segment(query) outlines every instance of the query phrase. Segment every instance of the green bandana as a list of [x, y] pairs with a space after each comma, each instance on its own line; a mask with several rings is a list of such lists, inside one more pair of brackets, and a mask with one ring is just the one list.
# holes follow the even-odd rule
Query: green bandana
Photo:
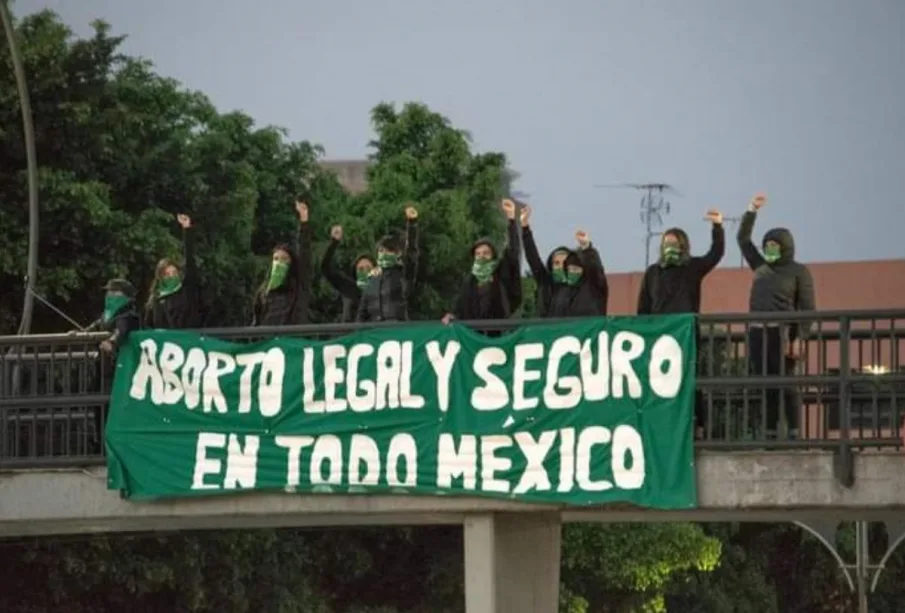
[[567, 285], [573, 286], [577, 285], [580, 281], [584, 273], [580, 271], [576, 272], [572, 272], [570, 271], [566, 273], [565, 281]]
[[777, 262], [781, 257], [781, 249], [779, 245], [769, 245], [764, 248], [764, 259], [766, 262], [771, 264]]
[[359, 288], [363, 288], [367, 286], [369, 282], [370, 276], [370, 272], [365, 270], [356, 270], [356, 284]]
[[267, 287], [268, 291], [282, 287], [285, 283], [289, 269], [289, 265], [287, 263], [279, 261], [273, 261]]
[[554, 283], [566, 283], [566, 271], [562, 268], [553, 268], [551, 275]]
[[680, 248], [673, 245], [664, 245], [661, 249], [661, 266], [668, 266], [675, 265], [680, 262], [682, 254]]
[[161, 278], [158, 284], [157, 291], [157, 297], [165, 297], [173, 294], [180, 290], [182, 286], [182, 279], [177, 275], [175, 276], [170, 276]]
[[106, 295], [105, 300], [103, 318], [105, 322], [110, 322], [118, 312], [131, 301], [128, 297], [121, 295]]
[[393, 267], [397, 265], [399, 260], [399, 256], [394, 253], [382, 253], [378, 254], [377, 261], [378, 266], [382, 269], [387, 269]]
[[484, 258], [475, 258], [472, 267], [472, 275], [475, 277], [479, 284], [486, 284], [492, 277], [496, 267], [496, 264], [495, 260]]

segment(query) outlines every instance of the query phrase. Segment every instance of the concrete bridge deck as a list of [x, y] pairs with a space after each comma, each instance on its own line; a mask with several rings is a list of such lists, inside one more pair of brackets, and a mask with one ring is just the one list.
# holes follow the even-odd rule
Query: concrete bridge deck
[[901, 453], [861, 453], [854, 456], [855, 481], [851, 489], [840, 485], [834, 474], [834, 454], [825, 451], [737, 452], [700, 452], [697, 462], [699, 508], [691, 510], [657, 511], [627, 507], [581, 508], [518, 503], [502, 500], [453, 496], [410, 496], [239, 494], [153, 502], [131, 502], [106, 489], [106, 472], [104, 468], [0, 470], [0, 536], [139, 531], [268, 527], [415, 524], [464, 524], [470, 515], [553, 513], [563, 521], [797, 521], [832, 518], [884, 520], [905, 514], [905, 456]]

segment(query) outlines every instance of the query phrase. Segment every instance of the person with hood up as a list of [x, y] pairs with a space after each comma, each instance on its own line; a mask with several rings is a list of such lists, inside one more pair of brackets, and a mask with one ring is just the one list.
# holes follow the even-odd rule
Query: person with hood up
[[[99, 347], [103, 354], [115, 359], [117, 351], [128, 338], [130, 333], [140, 328], [140, 319], [135, 307], [136, 290], [130, 282], [124, 279], [110, 279], [104, 287], [105, 295], [104, 310], [102, 316], [90, 324], [82, 332], [87, 333], [104, 332], [110, 335], [99, 343]], [[108, 385], [113, 381], [107, 381]]]
[[[812, 277], [808, 268], [795, 260], [795, 247], [792, 233], [787, 228], [774, 228], [766, 232], [762, 241], [763, 253], [759, 252], [751, 240], [757, 213], [767, 202], [765, 195], [757, 194], [750, 202], [740, 224], [737, 239], [744, 258], [754, 273], [749, 300], [749, 312], [755, 313], [815, 311], [815, 295]], [[811, 326], [810, 322], [781, 323], [768, 322], [751, 325], [748, 336], [748, 357], [753, 373], [761, 375], [791, 374], [800, 355], [800, 342], [806, 340]], [[789, 438], [797, 438], [800, 403], [798, 395], [794, 389], [786, 388], [781, 392], [776, 389], [768, 389], [765, 395], [766, 406], [767, 438], [775, 438], [780, 425], [779, 408], [782, 404]]]
[[456, 319], [469, 320], [492, 320], [509, 318], [521, 305], [522, 295], [520, 268], [520, 250], [517, 224], [515, 220], [517, 208], [515, 202], [506, 198], [501, 205], [508, 221], [507, 232], [507, 244], [501, 254], [490, 238], [481, 238], [472, 245], [470, 252], [472, 267], [462, 284], [459, 296], [452, 310], [442, 318], [443, 323], [448, 324]]
[[156, 266], [154, 278], [151, 284], [144, 317], [144, 327], [158, 329], [180, 329], [193, 328], [199, 326], [199, 298], [198, 275], [194, 254], [191, 217], [184, 214], [177, 214], [177, 220], [182, 229], [183, 239], [184, 262], [182, 266], [168, 258], [161, 259]]
[[253, 326], [278, 326], [295, 325], [308, 323], [312, 281], [311, 232], [309, 222], [309, 208], [307, 204], [297, 200], [295, 207], [299, 222], [295, 249], [286, 244], [277, 245], [272, 252], [271, 267], [266, 280], [262, 283], [255, 296], [253, 306]]
[[362, 289], [356, 320], [362, 322], [404, 321], [408, 319], [408, 300], [416, 278], [418, 262], [417, 226], [418, 212], [414, 206], [407, 206], [405, 210], [406, 224], [406, 235], [403, 243], [398, 236], [391, 234], [382, 238], [377, 244], [377, 266], [370, 271], [367, 283]]
[[376, 267], [376, 263], [372, 256], [365, 254], [361, 254], [353, 261], [350, 276], [337, 269], [335, 262], [336, 252], [338, 247], [344, 236], [342, 225], [336, 225], [331, 228], [331, 241], [322, 259], [321, 270], [324, 277], [330, 284], [342, 297], [343, 307], [342, 322], [352, 322], [356, 321], [362, 291], [368, 284], [371, 271]]
[[531, 207], [523, 205], [521, 211], [522, 238], [525, 256], [537, 286], [537, 312], [539, 317], [605, 316], [607, 311], [608, 286], [604, 269], [598, 252], [593, 246], [587, 233], [581, 230], [575, 233], [578, 244], [577, 251], [561, 245], [550, 253], [545, 265], [541, 260], [530, 226]]
[[685, 231], [679, 228], [668, 229], [662, 235], [659, 261], [648, 267], [643, 277], [639, 294], [637, 311], [638, 315], [654, 315], [688, 313], [700, 314], [701, 286], [704, 279], [720, 262], [725, 252], [725, 232], [722, 224], [723, 216], [719, 211], [710, 209], [704, 219], [711, 222], [711, 246], [704, 256], [691, 256], [689, 238]]

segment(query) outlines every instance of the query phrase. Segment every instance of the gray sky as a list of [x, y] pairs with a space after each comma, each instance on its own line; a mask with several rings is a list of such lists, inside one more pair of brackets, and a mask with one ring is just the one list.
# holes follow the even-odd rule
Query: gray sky
[[[640, 193], [593, 188], [598, 183], [667, 182], [682, 192], [665, 224], [686, 227], [698, 252], [706, 250], [709, 233], [701, 215], [712, 205], [738, 216], [754, 191], [765, 190], [771, 199], [755, 231], [758, 238], [769, 226], [784, 225], [793, 229], [802, 261], [903, 257], [905, 145], [905, 0], [568, 0], [384, 0], [380, 3], [363, 0], [17, 0], [13, 7], [19, 16], [49, 6], [82, 35], [95, 17], [111, 21], [115, 33], [128, 34], [125, 51], [152, 59], [160, 72], [208, 94], [221, 110], [243, 109], [261, 123], [288, 127], [293, 137], [322, 143], [330, 158], [362, 157], [371, 134], [367, 112], [379, 101], [422, 101], [472, 133], [478, 150], [502, 150], [522, 176], [515, 187], [530, 194], [542, 250], [570, 240], [578, 225], [590, 232], [610, 271], [636, 270], [643, 266], [643, 228], [639, 219]], [[725, 267], [740, 264], [732, 225]]]

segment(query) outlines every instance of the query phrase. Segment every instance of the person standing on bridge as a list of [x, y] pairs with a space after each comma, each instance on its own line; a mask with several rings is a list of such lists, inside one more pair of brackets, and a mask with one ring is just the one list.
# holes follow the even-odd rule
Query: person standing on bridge
[[267, 278], [258, 289], [253, 302], [253, 326], [282, 326], [303, 324], [308, 323], [313, 278], [311, 251], [311, 232], [309, 223], [309, 207], [305, 202], [297, 201], [295, 207], [299, 222], [295, 247], [285, 244], [277, 245], [272, 252], [271, 265]]
[[521, 307], [522, 297], [519, 238], [516, 219], [517, 206], [513, 200], [505, 199], [502, 203], [502, 209], [508, 221], [507, 228], [507, 243], [501, 254], [491, 238], [480, 238], [471, 246], [470, 253], [472, 264], [470, 273], [464, 279], [457, 299], [452, 310], [441, 319], [446, 325], [456, 319], [473, 320], [495, 320], [508, 318]]
[[342, 297], [343, 307], [342, 322], [352, 322], [356, 320], [360, 301], [363, 289], [368, 285], [371, 271], [377, 266], [374, 258], [367, 254], [362, 254], [356, 257], [351, 266], [351, 274], [347, 274], [337, 269], [335, 261], [337, 249], [344, 236], [342, 226], [334, 225], [331, 229], [331, 241], [322, 259], [321, 270], [324, 277], [330, 284]]
[[361, 291], [356, 320], [360, 322], [373, 322], [404, 321], [408, 320], [408, 300], [414, 288], [417, 271], [419, 256], [417, 227], [418, 210], [410, 205], [405, 208], [406, 232], [404, 242], [395, 234], [390, 234], [382, 238], [377, 244], [377, 266], [370, 270], [367, 280]]
[[[740, 224], [737, 239], [744, 258], [754, 272], [749, 301], [750, 313], [809, 311], [815, 310], [815, 295], [812, 277], [808, 268], [795, 260], [795, 247], [792, 233], [787, 228], [774, 228], [766, 232], [762, 241], [763, 253], [759, 252], [751, 240], [757, 213], [768, 202], [764, 194], [757, 194], [750, 202]], [[751, 325], [748, 337], [748, 357], [753, 373], [761, 375], [793, 374], [796, 361], [801, 357], [800, 342], [807, 338], [811, 322], [782, 323], [777, 321]], [[780, 425], [780, 405], [785, 417], [789, 438], [797, 438], [800, 408], [800, 400], [795, 388], [784, 388], [782, 393], [777, 389], [768, 389], [765, 394], [767, 438], [775, 438]]]
[[[641, 315], [659, 315], [689, 313], [700, 314], [701, 289], [704, 278], [718, 265], [725, 253], [725, 235], [722, 212], [711, 208], [704, 217], [711, 223], [711, 246], [704, 256], [691, 256], [689, 236], [680, 228], [671, 228], [662, 233], [659, 261], [648, 267], [642, 279], [638, 300], [637, 313]], [[695, 415], [697, 435], [701, 436], [707, 425], [703, 394], [696, 390], [695, 401]]]
[[524, 253], [537, 287], [536, 302], [537, 314], [542, 317], [605, 316], [607, 311], [608, 285], [604, 269], [598, 251], [593, 246], [587, 233], [580, 229], [575, 235], [578, 245], [576, 250], [563, 246], [554, 249], [549, 255], [545, 264], [541, 259], [530, 226], [531, 207], [523, 204], [520, 215]]
[[194, 254], [192, 219], [186, 214], [177, 214], [177, 221], [182, 229], [183, 249], [183, 262], [181, 266], [169, 258], [161, 259], [156, 266], [154, 278], [150, 287], [147, 303], [145, 307], [144, 327], [158, 329], [180, 329], [193, 328], [200, 325], [199, 300], [200, 295], [198, 274]]

